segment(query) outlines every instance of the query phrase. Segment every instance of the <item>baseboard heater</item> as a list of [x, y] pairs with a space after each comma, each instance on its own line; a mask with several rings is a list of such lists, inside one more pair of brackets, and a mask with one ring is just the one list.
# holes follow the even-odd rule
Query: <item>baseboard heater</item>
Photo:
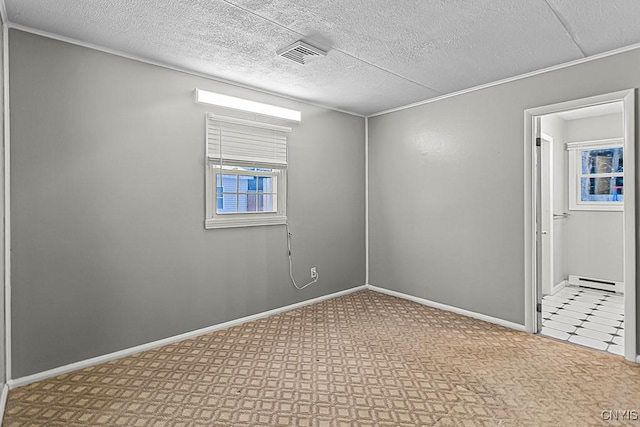
[[569, 285], [596, 289], [618, 293], [624, 293], [624, 282], [619, 282], [600, 279], [581, 276], [573, 275], [569, 275]]

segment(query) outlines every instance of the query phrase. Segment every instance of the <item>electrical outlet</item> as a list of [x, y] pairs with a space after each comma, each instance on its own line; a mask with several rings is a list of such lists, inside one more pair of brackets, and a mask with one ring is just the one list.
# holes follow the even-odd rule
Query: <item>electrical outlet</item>
[[316, 267], [311, 267], [310, 272], [312, 280], [316, 278], [318, 274], [317, 273]]

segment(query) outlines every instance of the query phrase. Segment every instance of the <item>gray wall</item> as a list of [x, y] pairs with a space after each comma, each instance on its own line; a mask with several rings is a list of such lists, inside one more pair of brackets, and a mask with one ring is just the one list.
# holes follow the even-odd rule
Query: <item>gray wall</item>
[[[10, 34], [13, 377], [22, 376], [360, 285], [364, 283], [364, 119], [235, 87], [14, 30]], [[289, 216], [293, 236], [294, 270], [299, 282], [306, 281], [311, 266], [317, 266], [321, 281], [300, 292], [289, 282], [285, 227], [281, 226], [204, 230], [204, 128], [206, 111], [243, 117], [230, 111], [217, 110], [194, 104], [193, 89], [197, 87], [302, 110], [304, 120], [290, 133]]]
[[[624, 233], [623, 218], [623, 212], [617, 211], [592, 211], [570, 210], [571, 215], [566, 221], [566, 242], [567, 258], [566, 271], [567, 275], [576, 275], [620, 282], [624, 281], [623, 242]], [[568, 120], [566, 129], [567, 135], [567, 142], [572, 142], [623, 137], [623, 115], [619, 113], [574, 120]], [[564, 167], [568, 170], [568, 160]], [[568, 198], [565, 202], [568, 209]]]
[[524, 325], [524, 170], [524, 126], [523, 113], [526, 109], [640, 86], [640, 49], [499, 85], [376, 117], [370, 119], [370, 280], [373, 284]]
[[[553, 162], [552, 166], [553, 182], [553, 198], [552, 202], [554, 214], [568, 213], [568, 186], [567, 173], [568, 157], [566, 147], [566, 122], [562, 119], [554, 115], [550, 115], [541, 118], [542, 132], [553, 137]], [[568, 278], [566, 271], [567, 248], [566, 241], [566, 227], [567, 219], [557, 219], [553, 221], [553, 286], [557, 285]]]
[[567, 127], [567, 142], [574, 142], [615, 138], [621, 138], [624, 136], [623, 119], [622, 113], [613, 113], [604, 115], [566, 121]]

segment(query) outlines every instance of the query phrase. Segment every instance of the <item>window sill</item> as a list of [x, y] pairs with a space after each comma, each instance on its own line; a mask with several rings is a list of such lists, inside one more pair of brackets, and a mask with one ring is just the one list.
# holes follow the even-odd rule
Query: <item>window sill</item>
[[569, 207], [569, 211], [604, 211], [623, 212], [624, 208], [623, 204], [615, 205], [603, 205], [586, 204], [582, 205], [574, 205]]
[[234, 217], [210, 218], [205, 220], [205, 229], [233, 228], [259, 226], [278, 225], [282, 225], [286, 224], [287, 218], [286, 216], [263, 216], [261, 215], [256, 217]]

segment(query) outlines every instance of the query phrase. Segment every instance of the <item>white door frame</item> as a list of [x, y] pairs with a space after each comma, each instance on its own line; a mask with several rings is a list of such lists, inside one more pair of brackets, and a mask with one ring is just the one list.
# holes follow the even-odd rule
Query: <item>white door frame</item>
[[625, 326], [624, 356], [627, 360], [640, 362], [640, 358], [637, 354], [636, 339], [636, 257], [635, 202], [636, 198], [635, 179], [635, 88], [611, 93], [524, 110], [524, 181], [525, 261], [525, 331], [532, 333], [537, 333], [535, 306], [538, 298], [535, 285], [536, 274], [535, 245], [536, 240], [535, 219], [535, 187], [534, 172], [535, 150], [534, 119], [540, 116], [590, 106], [619, 101], [623, 102], [624, 140], [625, 165], [624, 170], [624, 213], [623, 218], [624, 236], [623, 240], [624, 256]]
[[542, 290], [552, 295], [554, 287], [554, 241], [553, 202], [553, 138], [541, 131], [541, 158], [538, 160], [542, 162], [541, 191], [541, 201], [542, 205], [541, 209], [542, 215], [542, 229], [547, 232], [541, 238], [543, 246], [542, 254], [544, 255], [542, 270]]

